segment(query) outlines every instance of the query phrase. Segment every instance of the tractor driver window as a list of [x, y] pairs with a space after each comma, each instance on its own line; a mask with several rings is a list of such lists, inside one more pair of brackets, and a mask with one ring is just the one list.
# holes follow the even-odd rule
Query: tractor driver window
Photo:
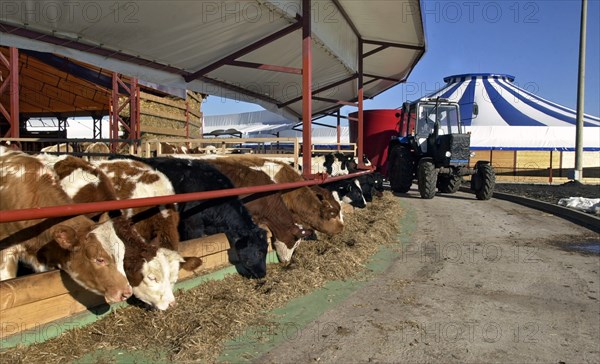
[[419, 109], [419, 118], [417, 124], [417, 135], [428, 135], [434, 133], [435, 115], [436, 114], [432, 114], [432, 107], [425, 107], [421, 106]]
[[439, 133], [443, 134], [459, 133], [458, 126], [458, 120], [457, 115], [456, 108], [452, 107], [453, 106], [447, 107], [441, 106], [439, 110], [438, 117], [440, 122], [440, 126]]

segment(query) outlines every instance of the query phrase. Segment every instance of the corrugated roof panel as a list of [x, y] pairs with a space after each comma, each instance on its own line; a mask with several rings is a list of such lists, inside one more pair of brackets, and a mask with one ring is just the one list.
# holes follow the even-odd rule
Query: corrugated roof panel
[[[264, 64], [299, 67], [301, 59], [300, 0], [286, 1], [229, 1], [165, 1], [111, 2], [84, 0], [76, 2], [59, 2], [52, 0], [16, 1], [2, 15], [0, 44], [59, 54], [147, 81], [167, 86], [188, 89], [208, 94], [225, 95], [239, 92], [239, 100], [253, 102], [288, 117], [297, 117], [302, 109], [295, 103], [279, 109], [284, 97], [269, 97], [254, 90], [267, 90], [273, 83], [290, 84], [288, 74], [248, 70], [244, 72], [225, 65], [226, 58], [251, 59]], [[380, 0], [363, 1], [349, 0], [312, 0], [312, 21], [314, 38], [313, 83], [315, 89], [340, 81], [357, 72], [359, 38], [366, 40], [365, 49], [377, 49], [367, 42], [373, 41], [390, 42], [390, 49], [409, 44], [408, 55], [378, 59], [376, 55], [364, 58], [365, 73], [371, 70], [383, 73], [385, 77], [406, 76], [424, 52], [425, 45], [419, 0], [396, 1]], [[286, 38], [299, 40], [290, 43], [274, 42], [266, 46], [260, 41], [286, 31], [294, 32]], [[369, 84], [367, 97], [371, 97], [393, 85], [383, 81]], [[312, 109], [315, 114], [331, 109], [331, 103], [315, 102]], [[340, 93], [344, 101], [356, 100], [357, 92], [355, 87], [350, 93]], [[192, 74], [201, 69], [204, 74]]]

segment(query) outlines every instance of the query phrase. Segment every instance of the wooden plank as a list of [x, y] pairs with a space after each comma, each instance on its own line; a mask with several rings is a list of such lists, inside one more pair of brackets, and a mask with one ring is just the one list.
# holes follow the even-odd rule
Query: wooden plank
[[[57, 269], [52, 271], [25, 276], [0, 282], [0, 310], [4, 310], [13, 307], [18, 306], [43, 299], [63, 294], [66, 292], [62, 280], [60, 272]], [[45, 287], [41, 291], [39, 287]]]
[[[6, 309], [0, 310], [0, 338], [15, 334], [24, 330], [32, 329], [55, 320], [67, 317], [76, 313], [82, 312], [90, 308], [98, 306], [105, 302], [103, 297], [86, 290], [73, 281], [65, 274], [65, 284], [69, 285], [72, 290], [69, 294], [64, 294], [44, 299], [37, 300], [26, 304]], [[35, 289], [41, 290], [39, 286]], [[46, 290], [45, 285], [42, 291]]]

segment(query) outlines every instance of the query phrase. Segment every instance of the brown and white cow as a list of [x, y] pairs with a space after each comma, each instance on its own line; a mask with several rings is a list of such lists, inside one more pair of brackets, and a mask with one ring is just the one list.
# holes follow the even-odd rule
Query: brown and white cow
[[73, 153], [74, 151], [73, 147], [70, 144], [66, 143], [61, 143], [59, 144], [53, 145], [42, 148], [41, 151], [43, 153]]
[[[18, 261], [29, 263], [35, 271], [44, 271], [50, 268], [59, 268], [68, 273], [75, 281], [88, 290], [104, 296], [108, 303], [126, 300], [133, 292], [125, 276], [123, 266], [123, 243], [116, 233], [112, 222], [105, 213], [98, 224], [84, 216], [30, 220], [4, 223], [0, 223], [0, 280], [16, 277]], [[53, 173], [49, 170], [36, 158], [20, 152], [8, 152], [4, 149], [0, 154], [0, 210], [10, 210], [72, 204], [73, 202], [61, 188]]]
[[[331, 195], [332, 194], [322, 191], [316, 194], [315, 190], [308, 187], [302, 187], [286, 191], [282, 191], [282, 198], [286, 206], [293, 216], [295, 222], [301, 225], [329, 235], [339, 234], [343, 229], [343, 220], [340, 214], [340, 206]], [[293, 168], [284, 162], [269, 160], [257, 157], [226, 157], [242, 165], [265, 172], [274, 182], [280, 183], [304, 181], [303, 177]]]
[[[173, 292], [174, 285], [177, 280], [181, 257], [177, 252], [178, 236], [177, 231], [178, 213], [172, 210], [163, 214], [158, 208], [133, 209], [127, 209], [124, 216], [114, 217], [116, 230], [125, 243], [124, 266], [125, 272], [133, 288], [134, 295], [151, 306], [164, 310], [175, 303]], [[153, 193], [141, 193], [149, 179], [148, 177], [135, 180], [131, 178], [138, 175], [139, 168], [133, 170], [126, 164], [130, 161], [96, 161], [96, 164], [91, 164], [81, 159], [69, 156], [57, 157], [39, 156], [52, 167], [59, 178], [62, 188], [77, 202], [93, 202], [141, 197], [151, 197], [162, 194], [168, 194], [172, 189], [158, 185], [148, 188]], [[110, 179], [98, 165], [108, 165]]]
[[[251, 214], [253, 219], [257, 224], [266, 226], [274, 238], [273, 244], [279, 257], [280, 261], [285, 263], [289, 262], [294, 251], [300, 243], [300, 239], [313, 235], [312, 229], [303, 228], [295, 224], [293, 217], [283, 201], [281, 192], [273, 192], [265, 194], [256, 194], [242, 198], [242, 201]], [[219, 158], [208, 161], [230, 179], [236, 187], [243, 187], [273, 184], [275, 183], [267, 174], [262, 171], [242, 165], [232, 158]]]
[[100, 142], [94, 142], [86, 146], [84, 152], [86, 154], [82, 159], [89, 161], [104, 160], [108, 159], [108, 154], [110, 153], [110, 149], [107, 144]]

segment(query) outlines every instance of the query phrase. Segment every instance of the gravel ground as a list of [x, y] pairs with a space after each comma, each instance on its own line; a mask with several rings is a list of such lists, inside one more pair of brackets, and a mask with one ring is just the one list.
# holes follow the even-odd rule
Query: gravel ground
[[557, 204], [561, 198], [575, 197], [596, 198], [600, 198], [600, 185], [584, 184], [572, 181], [560, 185], [538, 184], [499, 183], [496, 184], [495, 191], [499, 192], [512, 194], [526, 197], [551, 203]]

